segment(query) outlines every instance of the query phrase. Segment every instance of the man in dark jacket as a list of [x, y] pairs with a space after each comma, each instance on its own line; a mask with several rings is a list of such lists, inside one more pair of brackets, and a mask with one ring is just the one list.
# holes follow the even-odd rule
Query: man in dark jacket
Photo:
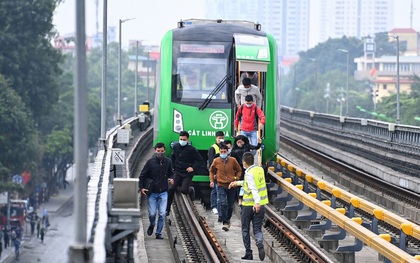
[[[243, 166], [242, 158], [243, 154], [247, 152], [251, 152], [253, 150], [257, 150], [262, 146], [261, 142], [262, 142], [261, 138], [258, 138], [258, 145], [256, 146], [251, 145], [247, 137], [243, 135], [238, 135], [235, 139], [234, 144], [232, 148], [232, 153], [234, 153], [238, 156], [239, 156], [238, 162], [240, 165], [242, 169], [242, 174], [240, 180], [243, 180], [244, 176], [244, 172], [245, 170]], [[242, 186], [239, 190], [238, 203], [241, 207], [242, 203], [243, 190]]]
[[189, 133], [185, 131], [181, 131], [179, 134], [179, 143], [174, 145], [172, 154], [171, 159], [173, 164], [174, 172], [174, 181], [173, 185], [169, 188], [168, 192], [167, 215], [169, 215], [170, 211], [171, 205], [173, 201], [174, 193], [179, 185], [181, 193], [190, 195], [191, 199], [195, 199], [195, 192], [193, 187], [190, 187], [195, 170], [196, 171], [200, 170], [200, 168], [205, 167], [205, 163], [202, 157], [198, 151], [193, 146], [189, 144]]
[[147, 196], [149, 217], [150, 225], [147, 230], [147, 234], [151, 236], [153, 232], [156, 221], [156, 214], [158, 210], [158, 220], [156, 234], [156, 239], [163, 239], [162, 231], [163, 229], [165, 219], [168, 196], [168, 183], [173, 185], [173, 172], [171, 159], [164, 156], [165, 152], [165, 147], [164, 143], [156, 143], [155, 148], [155, 155], [146, 162], [139, 177], [139, 188], [143, 196]]

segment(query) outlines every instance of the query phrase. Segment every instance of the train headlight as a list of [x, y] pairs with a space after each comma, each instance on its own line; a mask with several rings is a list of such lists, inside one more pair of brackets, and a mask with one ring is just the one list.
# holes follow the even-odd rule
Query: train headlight
[[177, 133], [181, 132], [183, 129], [183, 123], [182, 116], [181, 112], [178, 111], [174, 109], [173, 116], [173, 131]]

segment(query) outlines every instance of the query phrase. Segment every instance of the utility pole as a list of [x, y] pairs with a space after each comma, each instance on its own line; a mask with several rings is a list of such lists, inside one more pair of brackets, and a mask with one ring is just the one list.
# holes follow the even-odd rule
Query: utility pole
[[73, 263], [88, 263], [92, 262], [93, 252], [93, 246], [87, 242], [87, 165], [88, 141], [87, 137], [88, 131], [87, 118], [86, 114], [87, 108], [86, 57], [86, 49], [85, 45], [86, 41], [85, 22], [85, 0], [76, 0], [76, 73], [74, 107], [74, 158], [76, 165], [76, 176], [74, 194], [75, 228], [75, 238], [69, 249], [69, 262]]

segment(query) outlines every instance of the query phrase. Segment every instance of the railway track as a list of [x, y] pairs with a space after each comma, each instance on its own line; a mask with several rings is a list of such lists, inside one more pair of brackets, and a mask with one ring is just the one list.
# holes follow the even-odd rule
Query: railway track
[[285, 220], [271, 208], [268, 205], [266, 208], [266, 216], [264, 228], [276, 239], [278, 243], [273, 247], [281, 247], [285, 249], [289, 252], [289, 257], [292, 258], [298, 262], [310, 262], [314, 263], [329, 262], [333, 262], [321, 249], [316, 246], [308, 239], [296, 230]]
[[[382, 198], [382, 204], [385, 205], [389, 199], [394, 203], [404, 204], [406, 206], [411, 206], [415, 210], [420, 209], [420, 195], [405, 189], [386, 182], [374, 176], [324, 154], [304, 145], [299, 142], [283, 136], [282, 141], [296, 151], [308, 157], [304, 158], [313, 160], [312, 164], [322, 170], [336, 181], [341, 184], [354, 190], [360, 187], [358, 194], [368, 196], [372, 196], [365, 193], [369, 190], [377, 193], [375, 194]], [[390, 225], [383, 221], [379, 221], [379, 227], [382, 232], [390, 233], [392, 237], [396, 237], [400, 235], [400, 230]], [[374, 216], [360, 209], [355, 209], [355, 214], [363, 218], [365, 222], [372, 222]], [[407, 244], [409, 249], [419, 250], [420, 245], [420, 241], [408, 235]], [[338, 200], [337, 205], [344, 207], [348, 210], [350, 204]], [[331, 198], [330, 194], [323, 192], [326, 198]], [[416, 224], [420, 224], [420, 222], [406, 218]], [[378, 200], [370, 200], [375, 203], [379, 203]], [[386, 207], [391, 211], [395, 207]], [[328, 171], [321, 167], [329, 167]], [[398, 214], [400, 211], [393, 211]]]
[[[168, 236], [178, 237], [168, 242], [174, 246], [182, 244], [183, 253], [174, 253], [174, 258], [179, 256], [177, 262], [235, 262], [232, 254], [227, 249], [226, 244], [221, 244], [222, 238], [217, 236], [214, 230], [215, 224], [206, 216], [204, 212], [196, 208], [196, 204], [186, 196], [178, 193], [175, 195], [173, 215], [167, 222], [169, 225], [176, 226], [178, 233], [172, 233]], [[335, 262], [327, 258], [321, 250], [312, 244], [310, 240], [296, 231], [293, 226], [288, 223], [278, 214], [271, 208], [267, 207], [267, 212], [264, 227], [267, 239], [276, 240], [272, 244], [266, 243], [266, 251], [271, 251], [269, 255], [272, 255], [271, 262], [279, 262], [285, 249], [288, 254], [288, 258], [294, 260], [289, 262]], [[126, 168], [133, 174], [139, 174], [142, 164], [149, 156], [143, 156], [139, 157], [133, 156], [136, 160], [131, 163], [136, 164]], [[136, 152], [142, 155], [146, 151], [145, 147], [151, 147], [150, 135], [141, 136]], [[242, 241], [241, 232], [238, 230], [235, 234], [232, 230], [229, 234], [236, 235], [238, 240]], [[236, 245], [242, 246], [242, 243]]]
[[[200, 215], [194, 204], [186, 195], [176, 194], [175, 199], [175, 222], [170, 222], [170, 224], [176, 224], [182, 238], [182, 240], [177, 240], [178, 243], [182, 241], [186, 256], [185, 262], [235, 262], [233, 255], [229, 253], [224, 253], [227, 249], [226, 244], [220, 244], [218, 237], [213, 231], [215, 227], [211, 227], [204, 215]], [[313, 244], [312, 241], [300, 233], [271, 207], [267, 206], [264, 226], [265, 232], [265, 239], [274, 240], [273, 242], [266, 242], [266, 251], [270, 251], [270, 262], [337, 262], [329, 258], [323, 250]], [[230, 232], [241, 240], [241, 232]], [[282, 259], [284, 255], [287, 250], [287, 260]]]

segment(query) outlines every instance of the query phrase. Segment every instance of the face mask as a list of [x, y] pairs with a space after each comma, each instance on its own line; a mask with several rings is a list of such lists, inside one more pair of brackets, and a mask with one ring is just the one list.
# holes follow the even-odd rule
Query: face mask
[[156, 157], [160, 159], [162, 159], [164, 155], [165, 154], [161, 152], [157, 152], [159, 153], [156, 153]]
[[186, 146], [187, 145], [187, 141], [185, 141], [179, 140], [179, 144], [182, 146]]
[[231, 152], [231, 149], [228, 149], [228, 154], [232, 153]]
[[241, 148], [245, 145], [242, 143], [238, 143], [237, 146]]
[[227, 154], [220, 154], [220, 157], [223, 159], [227, 158]]
[[219, 144], [220, 143], [224, 142], [224, 139], [218, 139]]
[[246, 104], [246, 107], [251, 108], [252, 106], [252, 104]]

